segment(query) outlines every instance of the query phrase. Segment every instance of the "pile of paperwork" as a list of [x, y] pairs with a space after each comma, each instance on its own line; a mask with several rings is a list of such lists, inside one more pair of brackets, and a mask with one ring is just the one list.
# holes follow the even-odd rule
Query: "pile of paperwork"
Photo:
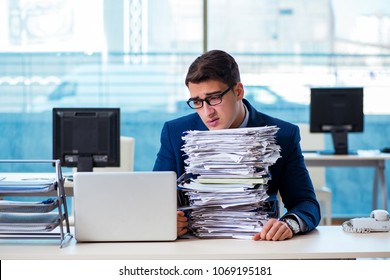
[[183, 191], [188, 198], [188, 205], [185, 209], [189, 209], [190, 217], [190, 224], [189, 229], [197, 236], [203, 238], [249, 238], [261, 230], [263, 224], [267, 219], [267, 215], [264, 202], [268, 197], [267, 192], [267, 184], [270, 179], [268, 168], [280, 157], [280, 147], [276, 144], [275, 135], [278, 130], [275, 126], [230, 129], [203, 131], [189, 131], [183, 136], [184, 144], [182, 148], [188, 158], [185, 160], [186, 166], [186, 174], [193, 174], [192, 179], [184, 182], [181, 186]]

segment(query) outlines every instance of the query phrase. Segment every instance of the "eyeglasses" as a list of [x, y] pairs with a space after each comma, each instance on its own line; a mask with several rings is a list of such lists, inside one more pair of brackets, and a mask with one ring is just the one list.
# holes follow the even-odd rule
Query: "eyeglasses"
[[186, 102], [190, 108], [194, 109], [198, 109], [203, 107], [203, 103], [205, 102], [210, 106], [215, 106], [221, 103], [222, 102], [222, 98], [225, 94], [231, 90], [234, 85], [231, 85], [225, 90], [220, 93], [216, 94], [214, 94], [211, 96], [204, 98], [206, 99], [196, 98], [191, 98]]

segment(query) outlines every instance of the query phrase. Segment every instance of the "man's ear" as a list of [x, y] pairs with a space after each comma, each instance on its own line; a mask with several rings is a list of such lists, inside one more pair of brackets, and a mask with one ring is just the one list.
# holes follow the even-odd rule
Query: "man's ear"
[[234, 91], [236, 95], [238, 100], [242, 100], [244, 97], [244, 87], [242, 83], [240, 82], [239, 82], [235, 85], [234, 90]]

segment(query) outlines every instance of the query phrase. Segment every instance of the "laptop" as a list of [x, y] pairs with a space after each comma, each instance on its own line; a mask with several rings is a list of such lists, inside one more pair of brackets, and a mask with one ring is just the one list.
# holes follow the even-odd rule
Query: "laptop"
[[176, 220], [177, 214], [176, 173], [168, 171], [162, 172], [80, 172], [74, 174], [74, 203], [75, 237], [78, 242], [99, 242], [122, 241], [171, 241], [177, 238]]

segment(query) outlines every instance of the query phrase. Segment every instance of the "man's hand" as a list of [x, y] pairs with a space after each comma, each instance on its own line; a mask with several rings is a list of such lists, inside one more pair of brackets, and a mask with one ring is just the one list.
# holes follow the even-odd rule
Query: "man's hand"
[[177, 236], [180, 236], [186, 233], [187, 233], [188, 229], [187, 228], [188, 224], [188, 220], [186, 216], [185, 218], [185, 213], [182, 211], [177, 211]]
[[255, 240], [265, 240], [280, 241], [292, 238], [293, 237], [293, 233], [286, 223], [272, 218], [265, 224], [260, 232], [254, 235], [252, 239]]

